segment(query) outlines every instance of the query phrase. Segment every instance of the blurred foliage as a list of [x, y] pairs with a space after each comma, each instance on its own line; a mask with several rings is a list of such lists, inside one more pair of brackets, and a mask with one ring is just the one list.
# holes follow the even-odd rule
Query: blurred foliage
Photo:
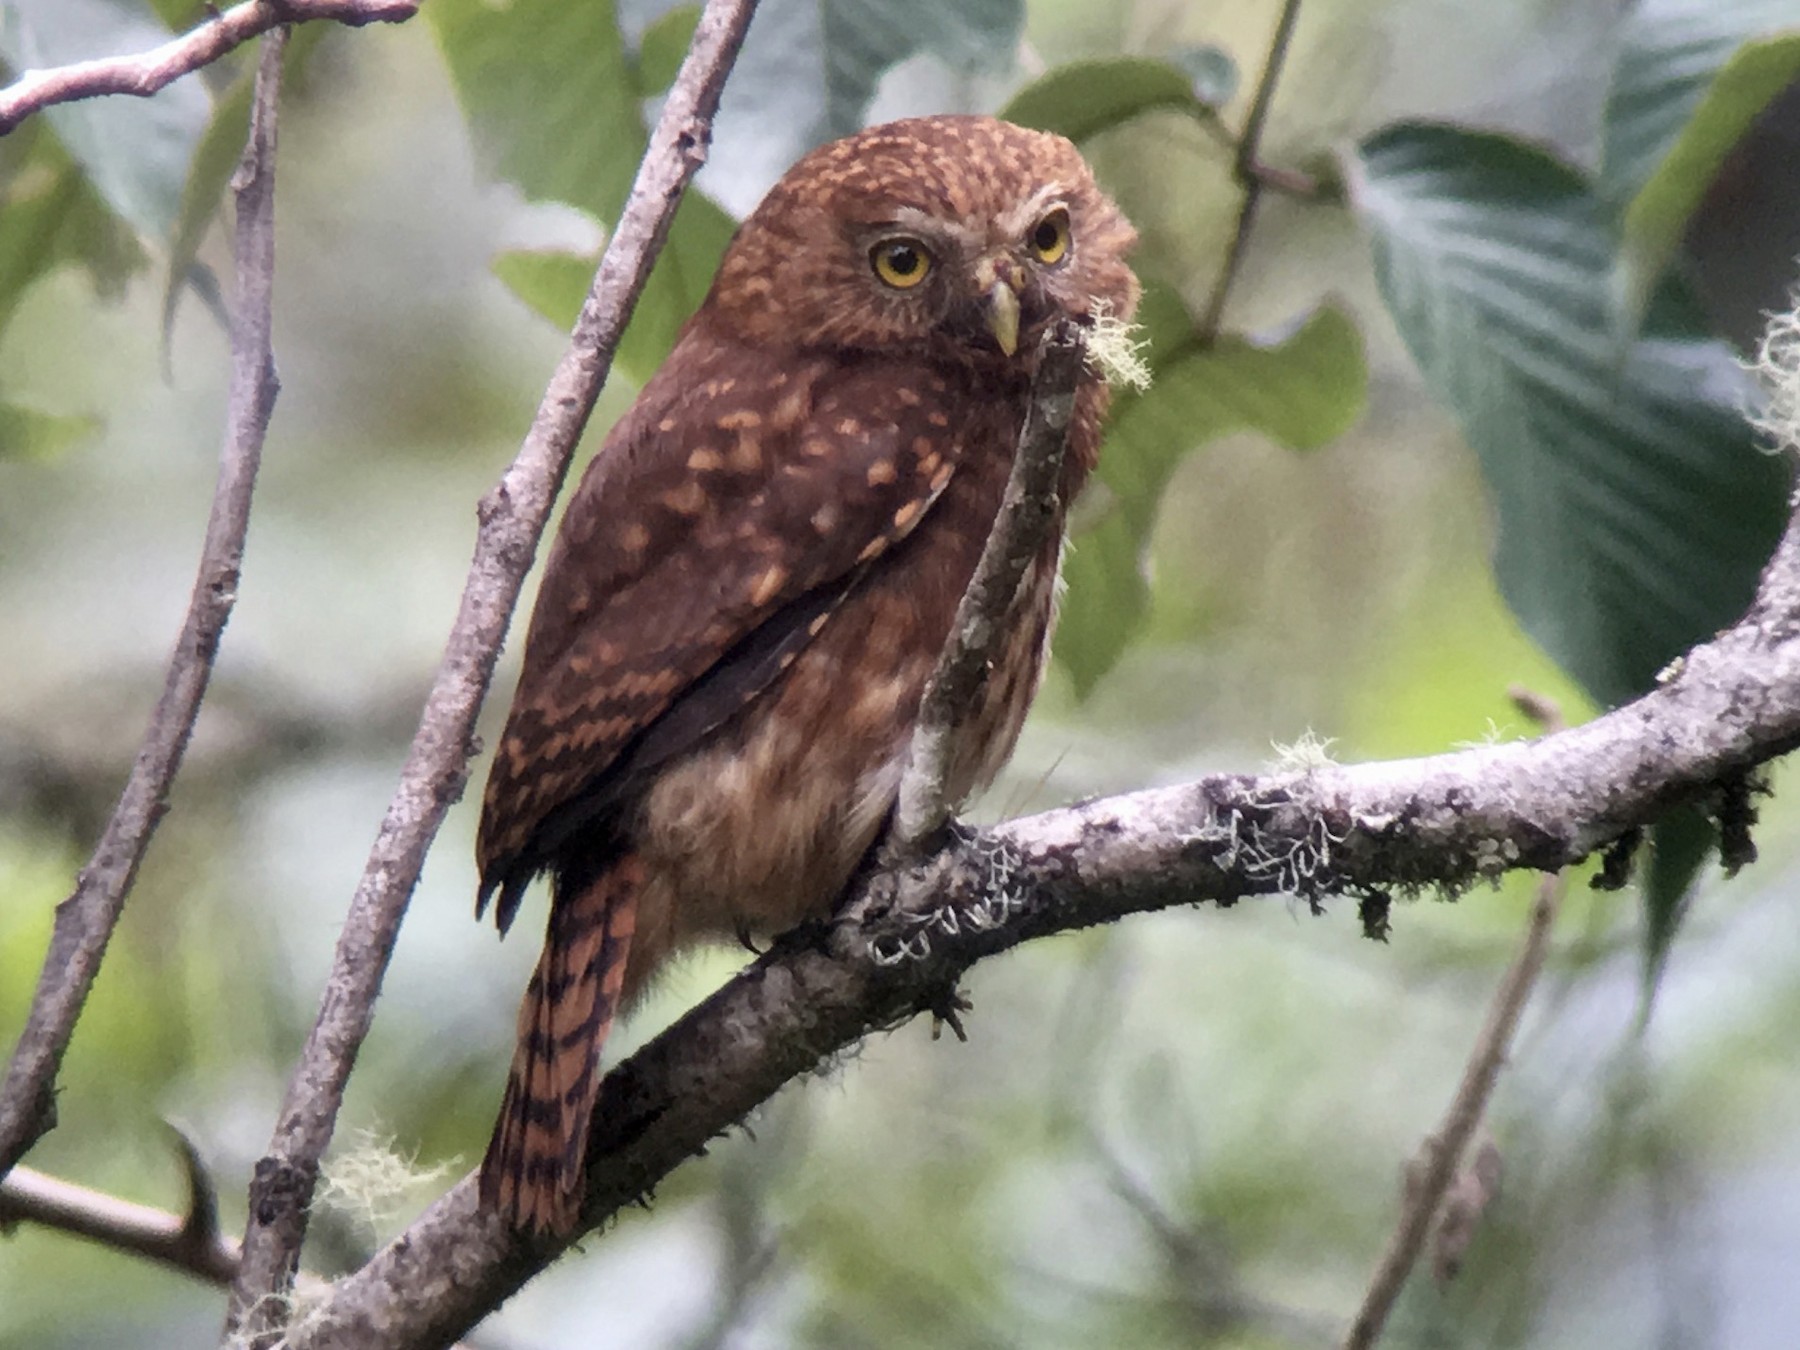
[[[647, 141], [640, 112], [641, 100], [664, 86], [667, 56], [645, 65], [627, 51], [610, 3], [570, 5], [557, 0], [520, 0], [500, 10], [479, 0], [445, 0], [428, 8], [478, 143], [496, 170], [533, 200], [565, 202], [611, 225], [622, 209]], [[702, 300], [733, 227], [729, 217], [696, 191], [681, 204], [659, 263], [618, 351], [621, 369], [641, 383], [672, 347], [681, 323]], [[580, 259], [586, 266], [509, 255], [499, 260], [498, 273], [529, 303], [555, 318], [578, 309], [592, 277], [594, 259]], [[563, 282], [567, 290], [549, 290], [550, 282]]]
[[[1494, 565], [1501, 590], [1530, 633], [1601, 703], [1617, 705], [1649, 687], [1660, 668], [1743, 612], [1785, 520], [1788, 465], [1760, 452], [1745, 413], [1754, 395], [1726, 343], [1702, 332], [1681, 295], [1671, 293], [1634, 339], [1621, 345], [1607, 295], [1613, 243], [1602, 204], [1573, 170], [1516, 141], [1444, 127], [1405, 125], [1384, 131], [1358, 148], [1355, 199], [1374, 239], [1376, 271], [1391, 310], [1428, 383], [1456, 413], [1484, 468], [1500, 519]], [[1660, 844], [1648, 891], [1647, 964], [1658, 967], [1705, 849], [1694, 847], [1698, 819], [1690, 811]]]
[[[1522, 731], [1502, 692], [1514, 680], [1557, 696], [1572, 717], [1633, 696], [1671, 656], [1736, 616], [1780, 522], [1788, 466], [1755, 452], [1733, 356], [1684, 296], [1727, 176], [1784, 171], [1738, 162], [1800, 68], [1792, 0], [1520, 1], [1476, 10], [1424, 0], [1308, 0], [1261, 157], [1317, 181], [1314, 195], [1265, 193], [1217, 340], [1196, 327], [1237, 222], [1232, 139], [1265, 61], [1274, 5], [1058, 0], [765, 0], [725, 100], [712, 157], [633, 321], [599, 420], [616, 415], [702, 298], [734, 220], [804, 147], [878, 116], [988, 109], [1075, 137], [1139, 228], [1151, 389], [1119, 397], [1096, 490], [1079, 505], [1056, 668], [992, 811], [1255, 763], [1313, 726], [1348, 756], [1421, 753]], [[239, 605], [194, 750], [64, 1070], [61, 1125], [31, 1163], [148, 1203], [174, 1204], [181, 1173], [157, 1117], [177, 1120], [219, 1169], [230, 1229], [267, 1127], [459, 586], [473, 503], [518, 437], [545, 369], [582, 300], [696, 16], [691, 3], [431, 0], [421, 26], [301, 30], [283, 122], [278, 340], [284, 382]], [[1289, 1347], [1331, 1344], [1384, 1239], [1398, 1166], [1442, 1107], [1520, 921], [1523, 887], [1400, 910], [1389, 946], [1354, 943], [1354, 915], [1288, 925], [1268, 906], [1165, 916], [1030, 949], [977, 973], [971, 1045], [932, 1045], [923, 1026], [872, 1042], [830, 1082], [790, 1091], [637, 1214], [508, 1305], [491, 1332], [504, 1345]], [[251, 51], [150, 99], [71, 104], [0, 138], [0, 605], [13, 640], [0, 697], [0, 1027], [20, 1022], [59, 900], [132, 755], [190, 579], [222, 404], [225, 186], [241, 139]], [[1557, 960], [1491, 1120], [1506, 1156], [1507, 1187], [1455, 1288], [1411, 1290], [1389, 1344], [1784, 1346], [1800, 1307], [1759, 1261], [1800, 1250], [1791, 1017], [1800, 1000], [1791, 813], [1776, 795], [1759, 868], [1696, 892], [1711, 826], [1696, 812], [1658, 831], [1643, 917], [1600, 895], [1570, 896]], [[344, 1119], [433, 1164], [480, 1154], [532, 951], [470, 925], [469, 808], [432, 858]], [[0, 1344], [186, 1346], [216, 1334], [216, 1295], [113, 1254], [23, 1229], [0, 1246]], [[181, 0], [0, 0], [4, 70], [148, 47], [204, 11]], [[724, 952], [678, 971], [626, 1031], [626, 1050], [737, 964]], [[320, 1211], [308, 1264], [341, 1269], [381, 1238], [364, 1216]], [[1761, 278], [1750, 308], [1776, 305], [1788, 274]]]
[[1618, 704], [1647, 689], [1666, 662], [1741, 614], [1785, 520], [1786, 465], [1758, 451], [1744, 413], [1752, 394], [1726, 344], [1698, 332], [1676, 304], [1625, 351], [1614, 339], [1606, 297], [1611, 240], [1597, 202], [1575, 172], [1515, 140], [1415, 123], [1386, 130], [1358, 147], [1355, 201], [1374, 243], [1376, 271], [1387, 303], [1426, 380], [1457, 416], [1492, 489], [1499, 518], [1495, 570], [1502, 592], [1533, 636], [1602, 704]]
[[[1641, 185], [1626, 211], [1619, 257], [1615, 268], [1615, 290], [1629, 320], [1639, 319], [1651, 292], [1672, 259], [1686, 227], [1724, 161], [1778, 95], [1800, 78], [1800, 31], [1764, 40], [1743, 42], [1716, 73], [1705, 98], [1673, 143], [1655, 145], [1664, 152], [1654, 171]], [[1630, 182], [1630, 167], [1609, 165], [1602, 186], [1616, 190]], [[1644, 105], [1660, 112], [1662, 105], [1654, 94], [1638, 94]]]
[[1359, 337], [1352, 322], [1339, 309], [1323, 308], [1285, 340], [1265, 343], [1235, 336], [1209, 343], [1197, 332], [1178, 296], [1152, 287], [1145, 296], [1140, 317], [1154, 376], [1149, 390], [1120, 397], [1114, 410], [1099, 476], [1107, 497], [1106, 509], [1082, 531], [1065, 567], [1071, 595], [1060, 620], [1058, 654], [1081, 694], [1091, 691], [1142, 627], [1149, 608], [1149, 588], [1142, 563], [1169, 478], [1189, 447], [1239, 430], [1252, 430], [1294, 450], [1315, 449], [1340, 436], [1360, 416], [1366, 379]]
[[1172, 109], [1204, 120], [1212, 117], [1219, 101], [1210, 91], [1197, 88], [1193, 75], [1171, 62], [1133, 57], [1111, 57], [1072, 62], [1056, 68], [1017, 93], [1000, 112], [1004, 117], [1019, 124], [1053, 132], [1080, 141], [1157, 109]]

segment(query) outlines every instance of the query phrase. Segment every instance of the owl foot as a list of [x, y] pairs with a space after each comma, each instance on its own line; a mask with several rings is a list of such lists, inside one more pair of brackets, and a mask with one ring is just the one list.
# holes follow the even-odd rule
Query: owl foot
[[919, 1011], [931, 1013], [933, 1019], [932, 1032], [933, 1041], [940, 1038], [943, 1028], [947, 1026], [959, 1041], [966, 1044], [969, 1039], [959, 1014], [973, 1011], [973, 1005], [964, 992], [954, 983], [939, 988], [920, 1007]]

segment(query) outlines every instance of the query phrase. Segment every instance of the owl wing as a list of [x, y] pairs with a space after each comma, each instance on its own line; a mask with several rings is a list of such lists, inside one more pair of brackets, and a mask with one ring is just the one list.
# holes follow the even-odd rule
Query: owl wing
[[630, 780], [696, 743], [774, 679], [824, 623], [870, 563], [908, 536], [947, 484], [957, 463], [958, 432], [944, 412], [945, 377], [925, 366], [826, 358], [779, 361], [735, 347], [724, 353], [700, 349], [690, 334], [609, 437], [576, 490], [551, 552], [529, 632], [518, 690], [487, 783], [478, 846], [481, 908], [498, 889], [497, 922], [508, 926], [525, 887], [577, 830], [590, 829]]

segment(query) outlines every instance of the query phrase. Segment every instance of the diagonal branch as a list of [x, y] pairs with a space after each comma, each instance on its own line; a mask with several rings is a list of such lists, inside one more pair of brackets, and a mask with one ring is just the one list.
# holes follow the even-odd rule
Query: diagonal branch
[[[1424, 759], [1315, 769], [1265, 777], [1222, 775], [1055, 810], [990, 829], [909, 867], [878, 870], [853, 896], [820, 947], [778, 946], [607, 1076], [590, 1146], [584, 1226], [598, 1227], [778, 1091], [866, 1035], [934, 1006], [973, 963], [1029, 940], [1170, 906], [1292, 892], [1316, 902], [1335, 892], [1377, 902], [1392, 891], [1456, 890], [1513, 869], [1556, 870], [1618, 843], [1680, 801], [1706, 801], [1719, 787], [1800, 744], [1800, 521], [1794, 521], [1765, 572], [1756, 600], [1741, 623], [1690, 653], [1661, 688], [1590, 723], [1539, 738]], [[478, 1206], [474, 1177], [464, 1179], [289, 1333], [288, 1350], [415, 1350], [447, 1344], [557, 1257], [568, 1241], [532, 1245]]]
[[1065, 320], [1056, 325], [1042, 340], [1028, 408], [1000, 510], [969, 585], [958, 606], [950, 638], [923, 697], [906, 773], [900, 785], [890, 848], [897, 859], [914, 853], [941, 828], [957, 804], [945, 796], [951, 750], [987, 675], [1004, 620], [1031, 562], [1040, 552], [1056, 520], [1060, 478], [1077, 383], [1086, 353], [1085, 337], [1073, 323]]
[[[433, 837], [465, 786], [479, 707], [488, 689], [500, 647], [555, 497], [612, 361], [612, 356], [687, 183], [704, 159], [720, 94], [755, 8], [755, 0], [709, 0], [571, 338], [517, 458], [481, 504], [476, 550], [459, 611], [412, 746], [348, 913], [315, 1023], [289, 1084], [267, 1156], [260, 1160], [253, 1179], [242, 1269], [233, 1290], [227, 1330], [254, 1339], [272, 1329], [299, 1258], [310, 1200], [357, 1052], [365, 1036], [403, 915]], [[251, 1308], [263, 1309], [256, 1326], [244, 1321]]]
[[12, 84], [0, 89], [0, 135], [6, 134], [31, 115], [57, 104], [116, 94], [149, 97], [178, 79], [220, 59], [233, 49], [278, 26], [316, 19], [333, 20], [355, 27], [377, 22], [399, 23], [414, 16], [421, 0], [245, 0], [227, 11], [217, 12], [192, 30], [149, 51], [135, 55], [103, 58], [22, 72]]
[[[1284, 0], [1268, 55], [1234, 156], [1233, 173], [1243, 193], [1234, 235], [1199, 329], [1209, 344], [1220, 332], [1229, 293], [1244, 259], [1263, 189], [1272, 180], [1259, 161], [1261, 141], [1298, 16], [1301, 0]], [[1276, 179], [1283, 186], [1292, 186], [1291, 180]]]
[[54, 1124], [54, 1080], [77, 1020], [178, 771], [236, 598], [254, 485], [278, 387], [272, 351], [274, 89], [279, 70], [259, 78], [259, 96], [248, 145], [233, 181], [238, 213], [237, 262], [238, 302], [232, 325], [233, 364], [225, 441], [196, 583], [160, 697], [120, 800], [72, 894], [57, 907], [52, 937], [30, 1013], [0, 1089], [0, 1177]]

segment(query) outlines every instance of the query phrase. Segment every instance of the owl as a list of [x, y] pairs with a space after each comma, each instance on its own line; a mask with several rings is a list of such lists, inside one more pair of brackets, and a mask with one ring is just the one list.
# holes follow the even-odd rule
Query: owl
[[[877, 126], [807, 153], [735, 232], [707, 298], [590, 465], [561, 519], [530, 624], [517, 690], [487, 782], [478, 839], [479, 915], [491, 899], [504, 933], [532, 879], [547, 872], [552, 890], [545, 945], [521, 1008], [516, 1055], [480, 1178], [483, 1201], [520, 1229], [566, 1232], [578, 1221], [587, 1138], [607, 1030], [674, 954], [701, 941], [772, 933], [827, 915], [890, 818], [920, 701], [1001, 502], [1029, 396], [1040, 336], [1055, 319], [1130, 318], [1140, 291], [1126, 260], [1136, 234], [1067, 140], [980, 116], [934, 116]], [[957, 801], [989, 782], [1010, 754], [1044, 666], [1062, 538], [1060, 520], [1012, 600], [994, 665], [951, 753], [947, 787]], [[1060, 499], [1071, 502], [1095, 464], [1108, 390], [1091, 368], [1079, 382]]]

